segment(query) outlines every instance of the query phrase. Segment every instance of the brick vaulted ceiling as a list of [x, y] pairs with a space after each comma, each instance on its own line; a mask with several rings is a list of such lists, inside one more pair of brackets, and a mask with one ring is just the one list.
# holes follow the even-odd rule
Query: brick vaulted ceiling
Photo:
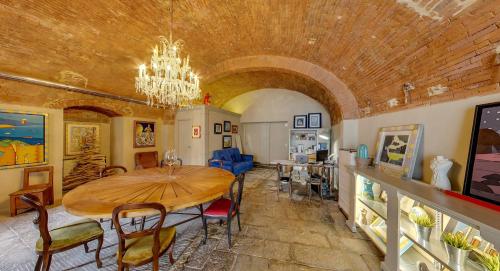
[[[416, 88], [412, 94], [412, 105], [418, 105], [438, 100], [455, 99], [499, 90], [499, 66], [495, 64], [495, 48], [500, 45], [500, 0], [236, 0], [174, 0], [174, 37], [185, 40], [184, 52], [191, 55], [192, 66], [202, 75], [202, 89], [213, 96], [213, 102], [218, 105], [241, 93], [263, 87], [280, 87], [300, 91], [321, 102], [337, 118], [353, 118], [367, 113], [366, 108], [370, 106], [370, 115], [407, 106], [388, 108], [387, 100], [394, 98], [403, 103], [403, 82], [413, 82]], [[151, 49], [158, 41], [158, 35], [168, 35], [168, 2], [155, 0], [31, 0], [0, 0], [0, 71], [87, 87], [117, 95], [143, 99], [134, 92], [134, 79], [138, 65], [149, 61]], [[256, 56], [269, 56], [269, 63], [253, 67], [249, 70], [237, 69], [224, 63]], [[299, 72], [304, 67], [273, 69], [273, 56], [302, 61], [311, 65], [307, 73]], [[448, 92], [437, 98], [428, 96], [427, 89], [438, 84], [449, 87]], [[341, 84], [327, 84], [330, 75]], [[213, 76], [215, 65], [222, 74]]]

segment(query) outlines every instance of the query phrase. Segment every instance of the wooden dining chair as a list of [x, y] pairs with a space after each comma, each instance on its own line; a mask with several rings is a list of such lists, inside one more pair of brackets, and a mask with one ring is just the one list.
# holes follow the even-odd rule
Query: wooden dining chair
[[[165, 220], [166, 212], [164, 206], [158, 203], [133, 203], [119, 206], [114, 209], [112, 217], [117, 233], [119, 239], [118, 246], [117, 262], [119, 271], [127, 270], [132, 266], [136, 267], [147, 264], [152, 262], [153, 266], [153, 271], [159, 271], [159, 259], [165, 252], [169, 251], [169, 259], [171, 264], [174, 264], [173, 253], [173, 247], [175, 243], [176, 231], [175, 227], [169, 227], [163, 228], [162, 226]], [[143, 211], [149, 209], [159, 211], [159, 219], [154, 225], [147, 229], [125, 232], [120, 223], [120, 218], [124, 212], [129, 213], [136, 211]]]
[[[229, 248], [231, 248], [231, 223], [234, 216], [236, 216], [238, 224], [239, 231], [241, 231], [240, 218], [240, 209], [243, 191], [245, 174], [239, 174], [235, 179], [230, 185], [229, 190], [229, 199], [223, 198], [216, 200], [210, 204], [208, 208], [202, 212], [202, 221], [205, 233], [204, 243], [206, 243], [208, 236], [208, 230], [207, 219], [216, 219], [227, 222], [227, 232]], [[237, 190], [237, 194], [235, 196], [234, 189], [235, 184], [238, 184]]]
[[117, 165], [114, 165], [103, 168], [100, 172], [100, 178], [101, 178], [118, 174], [123, 173], [127, 173], [127, 169], [125, 167]]
[[[20, 190], [10, 194], [10, 216], [16, 216], [21, 209], [27, 210], [28, 206], [19, 198], [23, 195], [30, 194], [37, 196], [40, 200], [41, 204], [45, 206], [50, 205], [54, 203], [53, 189], [54, 171], [53, 166], [39, 166], [35, 167], [30, 167], [24, 168], [23, 182], [23, 186]], [[31, 174], [35, 173], [44, 173], [45, 171], [48, 175], [47, 183], [37, 184], [31, 184], [30, 179]]]
[[75, 222], [62, 227], [56, 228], [48, 231], [48, 213], [37, 197], [31, 194], [21, 195], [21, 200], [33, 208], [39, 213], [37, 218], [40, 235], [35, 247], [36, 253], [39, 255], [35, 267], [35, 271], [41, 270], [46, 271], [50, 270], [52, 255], [61, 252], [83, 245], [87, 254], [89, 252], [88, 243], [94, 240], [98, 240], [95, 256], [96, 264], [99, 269], [102, 265], [99, 254], [103, 243], [103, 230], [98, 222], [90, 219], [86, 219]]
[[135, 163], [136, 169], [145, 169], [150, 168], [159, 167], [158, 155], [158, 151], [154, 151], [150, 152], [141, 152], [135, 153]]
[[289, 185], [288, 186], [288, 190], [291, 198], [292, 186], [292, 167], [290, 166], [283, 165], [279, 163], [278, 163], [276, 167], [277, 169], [277, 198], [279, 202], [279, 194], [282, 189], [283, 184]]
[[[127, 169], [125, 167], [117, 165], [114, 165], [103, 168], [100, 172], [100, 178], [102, 178], [115, 175], [122, 173], [127, 173]], [[108, 221], [111, 221], [111, 219], [106, 220], [101, 218], [99, 221], [101, 223]], [[110, 229], [113, 229], [113, 223], [110, 223]], [[135, 221], [136, 220], [132, 220], [134, 224]]]

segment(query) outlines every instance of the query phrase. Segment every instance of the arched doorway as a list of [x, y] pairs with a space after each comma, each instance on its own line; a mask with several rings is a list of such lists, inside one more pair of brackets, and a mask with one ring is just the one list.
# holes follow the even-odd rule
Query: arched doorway
[[80, 185], [92, 180], [99, 178], [99, 173], [102, 168], [110, 165], [112, 151], [111, 148], [111, 118], [121, 115], [108, 109], [92, 106], [72, 106], [64, 109], [64, 151], [63, 174], [63, 192], [66, 192]]

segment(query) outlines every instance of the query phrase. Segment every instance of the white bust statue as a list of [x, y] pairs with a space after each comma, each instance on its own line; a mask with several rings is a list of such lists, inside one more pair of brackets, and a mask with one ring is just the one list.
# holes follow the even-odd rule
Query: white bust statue
[[430, 168], [432, 169], [433, 173], [432, 181], [431, 184], [436, 187], [440, 189], [447, 190], [451, 190], [451, 185], [450, 181], [448, 177], [448, 172], [451, 168], [453, 164], [453, 162], [446, 158], [442, 156], [436, 156], [431, 162]]

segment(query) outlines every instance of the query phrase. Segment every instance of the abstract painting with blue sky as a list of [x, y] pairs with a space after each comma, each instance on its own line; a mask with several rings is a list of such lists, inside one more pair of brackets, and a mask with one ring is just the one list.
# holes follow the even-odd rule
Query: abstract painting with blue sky
[[46, 143], [45, 132], [46, 116], [42, 114], [16, 113], [14, 112], [0, 112], [0, 167], [30, 164], [41, 163], [45, 162], [45, 148]]

